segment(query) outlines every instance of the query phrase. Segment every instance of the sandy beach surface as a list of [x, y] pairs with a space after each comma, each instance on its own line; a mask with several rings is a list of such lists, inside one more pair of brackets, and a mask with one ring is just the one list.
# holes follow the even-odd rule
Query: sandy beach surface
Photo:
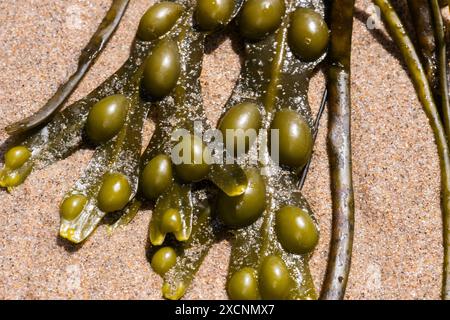
[[[357, 0], [352, 63], [353, 125], [352, 130], [356, 217], [353, 261], [346, 299], [439, 299], [442, 276], [442, 227], [439, 200], [439, 163], [432, 132], [395, 46], [380, 25], [367, 24], [370, 1]], [[10, 193], [0, 190], [0, 299], [160, 299], [161, 279], [151, 269], [145, 255], [147, 232], [151, 211], [141, 211], [131, 224], [109, 236], [102, 225], [82, 247], [71, 246], [58, 238], [59, 215], [58, 206], [62, 197], [83, 171], [92, 154], [91, 150], [80, 150], [65, 160], [31, 174], [24, 184]], [[110, 4], [110, 0], [1, 0], [0, 8], [0, 128], [29, 115], [40, 108], [58, 87], [75, 69], [78, 55], [96, 28]], [[326, 114], [322, 121], [311, 169], [304, 191], [321, 225], [321, 240], [310, 262], [317, 289], [321, 284], [328, 252], [331, 212], [328, 160], [326, 146], [327, 120]], [[216, 123], [221, 108], [226, 101], [240, 70], [239, 57], [227, 36], [219, 36], [209, 40], [208, 46], [219, 44], [218, 49], [206, 55], [202, 80], [204, 100], [209, 118]], [[83, 97], [115, 71], [126, 59], [141, 16], [154, 0], [132, 0], [121, 25], [106, 49], [70, 99], [69, 103]], [[229, 244], [225, 241], [214, 246], [186, 295], [185, 299], [226, 299], [224, 286], [228, 263]], [[313, 110], [317, 110], [323, 91], [323, 74], [319, 71], [311, 83], [310, 100]], [[0, 129], [0, 155], [12, 145], [5, 131]], [[150, 123], [146, 135], [146, 142], [152, 131]], [[405, 13], [402, 1], [395, 1]]]

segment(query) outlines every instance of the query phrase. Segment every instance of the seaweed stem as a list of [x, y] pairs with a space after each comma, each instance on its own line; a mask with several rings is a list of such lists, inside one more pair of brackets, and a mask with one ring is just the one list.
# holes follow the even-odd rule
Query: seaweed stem
[[[314, 121], [313, 128], [314, 129], [313, 134], [313, 145], [315, 145], [315, 141], [316, 142], [321, 119], [323, 115], [326, 105], [328, 96], [328, 92], [326, 88], [325, 89], [323, 93], [321, 103], [315, 119]], [[312, 159], [311, 157], [310, 159], [302, 171], [300, 178], [299, 184], [298, 185], [300, 190], [303, 188], [308, 174]]]
[[330, 163], [332, 200], [333, 206], [332, 230], [328, 263], [320, 297], [324, 300], [336, 300], [344, 298], [350, 269], [353, 243], [354, 225], [354, 204], [351, 153], [351, 103], [350, 80], [350, 68], [351, 46], [355, 0], [333, 0], [331, 4], [331, 33], [329, 55], [329, 64], [327, 72], [328, 83], [329, 121], [328, 144]]

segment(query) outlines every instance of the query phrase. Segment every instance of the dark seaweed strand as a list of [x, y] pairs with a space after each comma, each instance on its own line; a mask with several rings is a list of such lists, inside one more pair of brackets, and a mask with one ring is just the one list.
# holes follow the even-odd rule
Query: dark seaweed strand
[[320, 299], [329, 300], [335, 300], [344, 298], [351, 262], [354, 227], [354, 202], [352, 176], [351, 149], [351, 105], [350, 82], [350, 66], [351, 48], [354, 8], [354, 0], [334, 0], [331, 4], [331, 31], [329, 56], [329, 67], [327, 71], [328, 84], [329, 118], [328, 149], [329, 148], [333, 210], [332, 229], [329, 257], [324, 281], [321, 292]]
[[66, 100], [75, 89], [93, 64], [106, 45], [116, 29], [124, 14], [130, 0], [113, 0], [110, 8], [95, 33], [91, 38], [89, 42], [82, 51], [78, 61], [78, 67], [76, 71], [56, 92], [41, 109], [32, 115], [8, 126], [4, 129], [11, 135], [23, 133], [29, 130], [49, 121], [52, 117], [62, 106]]
[[[313, 134], [313, 144], [314, 146], [317, 138], [317, 137], [320, 124], [320, 121], [323, 115], [326, 105], [328, 97], [328, 92], [326, 88], [325, 89], [323, 93], [321, 103], [318, 111], [313, 125], [314, 129]], [[301, 191], [304, 186], [309, 170], [311, 164], [312, 158], [311, 158], [306, 165], [301, 174], [300, 179], [298, 186]]]
[[450, 209], [450, 164], [449, 149], [443, 125], [440, 119], [439, 113], [433, 98], [431, 89], [426, 77], [425, 71], [416, 52], [413, 44], [389, 0], [374, 0], [374, 2], [380, 9], [387, 28], [394, 40], [397, 44], [405, 61], [420, 101], [428, 117], [433, 130], [439, 154], [441, 170], [441, 204], [443, 212], [444, 248], [444, 265], [443, 278], [442, 299], [450, 300], [450, 257], [449, 253], [450, 235], [449, 229]]
[[434, 27], [437, 48], [436, 49], [438, 60], [439, 93], [441, 114], [446, 134], [448, 139], [450, 136], [450, 108], [448, 84], [447, 71], [447, 59], [445, 35], [445, 30], [441, 13], [439, 3], [439, 1], [435, 0], [430, 0], [432, 10]]
[[438, 65], [438, 58], [436, 53], [437, 41], [433, 26], [433, 15], [429, 0], [408, 0], [407, 2], [413, 26], [416, 34], [419, 54], [425, 70], [427, 78], [432, 88], [436, 100], [438, 100], [439, 90]]
[[[198, 89], [190, 89], [191, 93], [197, 92], [197, 95], [191, 94], [183, 97], [191, 102], [192, 108], [183, 100], [182, 95], [178, 95], [177, 99], [172, 102], [179, 101], [178, 106], [173, 106], [162, 101], [157, 102], [154, 106], [159, 119], [169, 119], [173, 114], [178, 112], [177, 118], [180, 119], [179, 124], [170, 123], [164, 125], [164, 122], [159, 122], [151, 139], [146, 149], [141, 157], [141, 170], [143, 170], [146, 164], [155, 156], [161, 153], [170, 153], [171, 147], [170, 140], [170, 136], [162, 133], [172, 132], [181, 126], [182, 119], [187, 119], [184, 124], [185, 128], [191, 128], [192, 124], [195, 120], [203, 122], [205, 128], [209, 128], [209, 124], [206, 121], [204, 114], [202, 101], [194, 101], [194, 97], [201, 96], [199, 83], [193, 86]], [[236, 165], [228, 165], [221, 168], [213, 167], [210, 176], [212, 182], [225, 192], [234, 191], [237, 195], [241, 192], [236, 192], [242, 185], [242, 190], [247, 184], [243, 171]], [[124, 226], [131, 222], [134, 218], [145, 200], [142, 194], [138, 194], [124, 210], [123, 215], [107, 228], [111, 233], [119, 227]], [[197, 39], [201, 45], [201, 57], [195, 55], [200, 55], [199, 50], [198, 43], [194, 46], [194, 50], [190, 50], [190, 55], [196, 60], [201, 61], [203, 56], [203, 40]], [[233, 18], [237, 15], [243, 3], [243, 0], [235, 0], [235, 8], [231, 18]], [[196, 82], [199, 76], [195, 76], [191, 71], [189, 81]], [[173, 91], [181, 93], [185, 92], [181, 87]], [[204, 37], [206, 33], [202, 33], [197, 30], [196, 32], [199, 36]], [[191, 19], [185, 19], [183, 23], [192, 23]], [[223, 181], [219, 181], [218, 175], [222, 173]], [[201, 108], [196, 111], [192, 107], [197, 106]], [[230, 168], [229, 172], [220, 170]], [[194, 63], [198, 68], [200, 62]]]

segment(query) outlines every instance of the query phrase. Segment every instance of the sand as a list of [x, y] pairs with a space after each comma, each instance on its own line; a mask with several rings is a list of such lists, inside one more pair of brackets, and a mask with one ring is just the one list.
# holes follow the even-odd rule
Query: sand
[[[418, 101], [409, 78], [398, 58], [398, 52], [382, 28], [368, 29], [366, 24], [369, 1], [359, 0], [357, 4], [358, 14], [355, 23], [352, 65], [353, 119], [352, 137], [356, 214], [354, 252], [346, 299], [437, 299], [440, 294], [442, 254], [442, 227], [439, 200], [439, 170], [437, 152], [430, 127]], [[82, 172], [92, 153], [88, 150], [81, 150], [68, 158], [45, 169], [33, 172], [24, 184], [10, 193], [0, 190], [0, 299], [160, 299], [161, 278], [152, 272], [145, 255], [147, 230], [151, 212], [142, 210], [131, 224], [109, 236], [103, 226], [81, 247], [72, 246], [57, 238], [59, 221], [58, 206], [60, 200]], [[0, 129], [40, 108], [63, 81], [74, 71], [78, 54], [98, 25], [109, 5], [109, 0], [38, 1], [30, 0], [2, 0], [0, 7]], [[325, 114], [314, 153], [313, 162], [304, 191], [320, 222], [321, 240], [311, 262], [316, 286], [320, 288], [327, 257], [331, 216], [328, 160], [326, 148], [327, 118]], [[231, 90], [239, 72], [239, 59], [228, 38], [216, 39], [220, 48], [206, 55], [202, 80], [207, 115], [215, 121]], [[88, 93], [119, 67], [126, 58], [140, 17], [153, 0], [133, 0], [115, 36], [69, 101], [75, 101]], [[226, 241], [214, 246], [185, 297], [189, 299], [225, 299], [224, 280], [227, 270], [229, 247]], [[317, 110], [323, 88], [323, 74], [319, 72], [312, 81], [310, 101], [313, 109]], [[1, 155], [11, 144], [4, 130], [0, 130]]]

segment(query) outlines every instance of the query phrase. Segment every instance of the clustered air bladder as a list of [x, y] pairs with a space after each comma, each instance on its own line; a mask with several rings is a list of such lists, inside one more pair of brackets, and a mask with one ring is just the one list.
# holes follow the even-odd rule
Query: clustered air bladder
[[[5, 154], [5, 165], [0, 174], [0, 186], [10, 189], [22, 183], [31, 171], [64, 158], [84, 144], [95, 146], [95, 152], [83, 175], [67, 193], [60, 206], [61, 219], [60, 236], [74, 243], [83, 242], [106, 215], [117, 212], [118, 218], [112, 228], [128, 223], [144, 201], [154, 202], [154, 208], [149, 228], [149, 239], [153, 246], [149, 254], [152, 268], [164, 278], [163, 295], [170, 299], [178, 299], [183, 296], [213, 243], [230, 230], [232, 247], [227, 287], [230, 299], [313, 299], [316, 295], [307, 262], [318, 241], [318, 227], [308, 203], [298, 190], [299, 176], [312, 155], [314, 128], [307, 97], [310, 76], [324, 58], [328, 43], [329, 31], [324, 19], [324, 3], [318, 0], [254, 0], [240, 1], [176, 0], [160, 2], [149, 8], [142, 18], [128, 59], [120, 69], [87, 96], [54, 115], [50, 121]], [[223, 111], [218, 129], [224, 136], [225, 155], [239, 161], [231, 164], [212, 161], [215, 154], [203, 135], [213, 127], [208, 123], [203, 108], [200, 82], [205, 36], [221, 29], [233, 22], [245, 43], [243, 67], [237, 83]], [[143, 123], [151, 110], [155, 115], [156, 129], [146, 150], [141, 154]], [[190, 154], [191, 163], [175, 162], [171, 154], [180, 142], [173, 139], [173, 132], [182, 131], [183, 152]], [[245, 138], [243, 150], [236, 152], [241, 133], [250, 129], [267, 134], [267, 140]]]

